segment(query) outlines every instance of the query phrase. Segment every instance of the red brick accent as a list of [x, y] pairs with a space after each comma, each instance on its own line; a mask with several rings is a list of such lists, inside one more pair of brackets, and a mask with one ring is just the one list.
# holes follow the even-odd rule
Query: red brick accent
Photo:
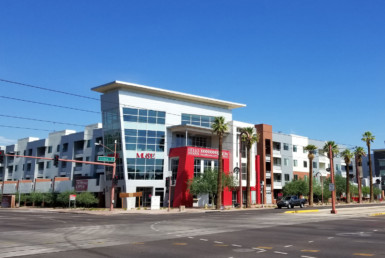
[[36, 182], [51, 182], [51, 179], [36, 179]]
[[55, 177], [54, 179], [55, 183], [57, 181], [67, 181], [71, 180], [67, 177]]

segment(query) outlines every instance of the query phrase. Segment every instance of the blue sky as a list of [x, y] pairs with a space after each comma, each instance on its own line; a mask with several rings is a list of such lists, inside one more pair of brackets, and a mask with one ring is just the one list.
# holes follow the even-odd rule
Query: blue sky
[[[92, 87], [115, 80], [120, 80], [242, 103], [248, 106], [234, 111], [234, 119], [252, 123], [264, 123], [273, 125], [273, 130], [302, 135], [321, 140], [331, 140], [351, 146], [364, 145], [360, 140], [363, 132], [370, 131], [376, 136], [373, 148], [384, 148], [385, 132], [385, 14], [385, 1], [379, 0], [363, 1], [298, 1], [294, 0], [256, 1], [186, 1], [96, 1], [64, 0], [52, 1], [2, 0], [0, 4], [0, 78], [96, 98], [100, 98], [98, 93], [90, 91]], [[50, 131], [69, 129], [81, 131], [83, 127], [18, 119], [4, 116], [15, 116], [83, 125], [101, 122], [100, 114], [65, 109], [9, 99], [14, 98], [96, 111], [101, 110], [98, 101], [59, 94], [21, 86], [0, 81], [0, 99], [2, 106], [0, 121], [0, 145], [11, 143], [16, 139], [32, 136], [45, 138]], [[14, 128], [4, 126], [25, 127], [41, 130]]]

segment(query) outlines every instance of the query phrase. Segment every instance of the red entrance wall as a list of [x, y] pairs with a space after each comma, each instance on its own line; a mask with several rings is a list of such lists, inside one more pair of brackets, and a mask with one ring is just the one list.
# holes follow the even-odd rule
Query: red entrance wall
[[[184, 205], [187, 207], [193, 207], [193, 197], [189, 192], [187, 188], [187, 184], [188, 180], [194, 178], [194, 159], [197, 158], [214, 159], [212, 160], [218, 159], [218, 150], [212, 149], [192, 147], [181, 147], [170, 149], [169, 158], [179, 157], [179, 161], [176, 182], [173, 201], [173, 207], [179, 207], [180, 205]], [[223, 205], [232, 205], [232, 192], [225, 188], [222, 195]], [[228, 174], [229, 168], [229, 159], [230, 155], [229, 151], [222, 151], [223, 163], [223, 171]]]

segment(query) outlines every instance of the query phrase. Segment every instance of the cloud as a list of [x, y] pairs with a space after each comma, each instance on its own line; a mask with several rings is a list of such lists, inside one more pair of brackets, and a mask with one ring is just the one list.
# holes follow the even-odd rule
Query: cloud
[[11, 145], [16, 143], [16, 140], [10, 139], [8, 139], [2, 136], [0, 136], [0, 145], [6, 146], [7, 145]]

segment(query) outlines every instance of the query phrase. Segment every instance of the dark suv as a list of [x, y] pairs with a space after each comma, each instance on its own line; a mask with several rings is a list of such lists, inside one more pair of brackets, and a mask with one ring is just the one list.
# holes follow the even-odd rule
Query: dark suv
[[290, 209], [291, 208], [295, 208], [293, 207], [298, 206], [302, 208], [303, 208], [307, 201], [306, 199], [300, 199], [296, 196], [287, 196], [281, 199], [281, 200], [277, 202], [277, 206], [280, 210], [282, 207], [286, 207]]

